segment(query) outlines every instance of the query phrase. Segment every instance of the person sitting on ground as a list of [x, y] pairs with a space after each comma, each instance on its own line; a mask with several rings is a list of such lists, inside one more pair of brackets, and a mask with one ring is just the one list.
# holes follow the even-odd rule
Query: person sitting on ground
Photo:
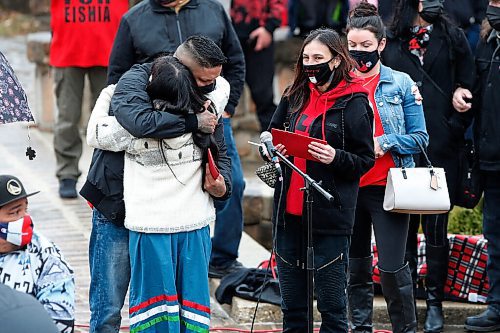
[[11, 175], [0, 175], [0, 281], [5, 285], [11, 288], [34, 296], [44, 307], [57, 326], [60, 332], [73, 332], [74, 324], [75, 285], [73, 271], [64, 259], [58, 247], [34, 229], [31, 217], [27, 214], [28, 202], [26, 198], [39, 192], [28, 194], [20, 180], [16, 177]]

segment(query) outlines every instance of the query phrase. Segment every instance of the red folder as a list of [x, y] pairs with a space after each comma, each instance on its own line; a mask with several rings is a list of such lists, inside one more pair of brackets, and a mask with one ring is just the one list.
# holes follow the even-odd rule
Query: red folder
[[214, 159], [210, 149], [208, 149], [208, 159], [209, 171], [211, 175], [214, 179], [217, 179], [220, 173], [217, 167]]
[[281, 144], [285, 146], [288, 155], [289, 155], [314, 161], [319, 161], [308, 152], [308, 146], [312, 141], [327, 145], [327, 142], [323, 140], [306, 136], [301, 134], [280, 130], [272, 128], [271, 131], [273, 139], [273, 145]]

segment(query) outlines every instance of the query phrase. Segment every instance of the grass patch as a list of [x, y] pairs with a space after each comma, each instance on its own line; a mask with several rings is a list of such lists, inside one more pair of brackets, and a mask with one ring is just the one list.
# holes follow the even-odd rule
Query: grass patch
[[482, 228], [483, 200], [482, 198], [478, 205], [473, 209], [467, 209], [460, 207], [456, 207], [450, 212], [449, 217], [448, 232], [453, 234], [476, 235], [482, 234]]

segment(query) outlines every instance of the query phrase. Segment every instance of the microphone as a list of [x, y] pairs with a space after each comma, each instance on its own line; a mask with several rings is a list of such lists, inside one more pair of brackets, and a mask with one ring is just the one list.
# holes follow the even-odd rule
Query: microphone
[[267, 151], [271, 160], [272, 163], [274, 163], [277, 172], [279, 176], [282, 176], [282, 171], [279, 162], [278, 157], [273, 152], [277, 149], [273, 146], [272, 139], [272, 135], [269, 131], [265, 131], [261, 133], [260, 138], [261, 143]]

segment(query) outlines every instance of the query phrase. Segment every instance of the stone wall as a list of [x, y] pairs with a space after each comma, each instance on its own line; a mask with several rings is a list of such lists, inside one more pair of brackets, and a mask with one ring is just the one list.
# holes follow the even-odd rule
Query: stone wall
[[50, 9], [50, 0], [0, 0], [0, 6], [6, 9], [17, 11], [27, 14], [40, 15], [49, 13]]
[[0, 6], [6, 9], [18, 11], [24, 13], [29, 13], [30, 11], [29, 2], [31, 1], [27, 0], [0, 0]]

